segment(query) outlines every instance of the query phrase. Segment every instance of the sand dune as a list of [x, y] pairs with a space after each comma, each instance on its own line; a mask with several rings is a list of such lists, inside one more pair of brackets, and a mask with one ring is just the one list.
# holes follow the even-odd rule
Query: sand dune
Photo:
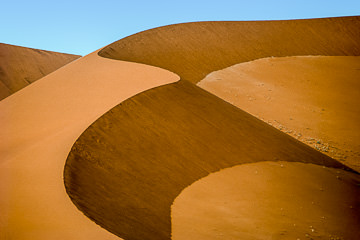
[[279, 57], [305, 55], [348, 56], [360, 56], [360, 16], [348, 17], [279, 21], [253, 21], [223, 22], [200, 22], [171, 25], [144, 31], [125, 38], [111, 44], [100, 51], [100, 56], [116, 59], [143, 63], [164, 68], [176, 73], [183, 79], [196, 83], [210, 73], [239, 63], [272, 56]]
[[[240, 164], [261, 161], [285, 161], [310, 163], [343, 169], [344, 166], [278, 131], [244, 112], [201, 90], [187, 81], [198, 82], [208, 73], [234, 64], [268, 56], [309, 55], [360, 55], [359, 35], [359, 17], [340, 18], [287, 21], [241, 22], [217, 22], [191, 23], [162, 27], [136, 34], [109, 45], [99, 52], [101, 56], [111, 58], [144, 63], [168, 69], [180, 75], [183, 80], [178, 83], [160, 87], [140, 94], [119, 105], [103, 116], [84, 132], [74, 145], [68, 158], [65, 170], [65, 184], [70, 196], [79, 209], [96, 222], [113, 233], [126, 239], [169, 239], [171, 235], [170, 208], [173, 200], [185, 187], [215, 171]], [[97, 176], [96, 180], [89, 177]]]
[[240, 64], [212, 73], [197, 84], [199, 86], [285, 132], [307, 144], [340, 161], [360, 171], [360, 124], [360, 111], [358, 107], [360, 103], [360, 57], [331, 57], [307, 56], [302, 57], [268, 58]]
[[118, 239], [117, 237], [98, 227], [79, 212], [71, 202], [65, 191], [63, 180], [63, 173], [66, 157], [72, 145], [81, 133], [95, 120], [118, 103], [144, 90], [172, 82], [177, 81], [178, 77], [173, 73], [154, 67], [101, 58], [95, 52], [52, 73], [0, 102], [0, 125], [3, 129], [0, 133], [0, 139], [6, 140], [0, 142], [0, 188], [1, 194], [0, 207], [1, 211], [0, 222], [0, 239], [93, 239]]
[[241, 164], [265, 161], [284, 161], [310, 163], [341, 169], [345, 166], [281, 132], [260, 120], [190, 83], [185, 80], [175, 83], [149, 90], [133, 97], [120, 104], [104, 115], [89, 127], [75, 143], [69, 155], [65, 168], [65, 185], [70, 196], [79, 209], [103, 227], [125, 239], [169, 239], [171, 234], [170, 206], [182, 190], [195, 181], [221, 169]]
[[22, 47], [1, 43], [0, 44], [0, 100], [27, 86], [28, 85], [74, 60], [79, 58], [81, 56], [35, 49]]
[[[109, 231], [124, 239], [171, 239], [171, 207], [175, 198], [191, 189], [193, 183], [199, 180], [207, 182], [214, 172], [239, 165], [241, 175], [245, 163], [255, 164], [274, 178], [274, 184], [285, 181], [275, 168], [268, 167], [275, 161], [286, 161], [287, 177], [299, 172], [320, 172], [319, 176], [303, 180], [302, 185], [292, 180], [299, 192], [311, 195], [319, 182], [338, 183], [340, 187], [332, 190], [326, 190], [326, 194], [316, 199], [321, 200], [332, 194], [338, 194], [338, 188], [349, 189], [349, 195], [339, 194], [335, 201], [328, 204], [326, 209], [337, 207], [339, 202], [348, 204], [350, 200], [358, 203], [355, 186], [359, 183], [358, 174], [348, 167], [304, 144], [193, 84], [199, 81], [209, 73], [239, 63], [263, 57], [298, 55], [360, 55], [360, 17], [346, 17], [321, 19], [287, 21], [242, 22], [213, 22], [178, 24], [154, 29], [130, 36], [65, 66], [0, 102], [0, 125], [6, 127], [0, 134], [0, 139], [6, 139], [0, 146], [1, 161], [0, 187], [1, 193], [0, 208], [5, 210], [0, 219], [1, 238], [26, 239], [116, 239], [117, 237], [96, 226], [73, 206], [65, 192], [65, 188], [76, 207], [91, 219]], [[233, 194], [250, 193], [249, 202], [257, 202], [256, 189], [243, 188]], [[341, 216], [356, 227], [358, 223], [348, 216], [358, 213], [358, 204], [355, 208]], [[319, 212], [299, 219], [301, 227]], [[344, 182], [331, 178], [338, 170], [344, 177]], [[286, 193], [293, 194], [292, 187], [282, 183]], [[260, 216], [266, 218], [279, 216], [267, 212]], [[201, 217], [202, 224], [206, 227], [207, 217]], [[252, 225], [244, 225], [249, 227], [247, 231], [257, 231]], [[286, 215], [290, 220], [294, 218], [290, 210]], [[349, 226], [334, 234], [342, 234]], [[145, 65], [123, 61], [129, 61], [150, 64]], [[327, 211], [328, 216], [340, 216]], [[215, 180], [221, 187], [225, 182]], [[170, 72], [153, 66], [165, 68], [175, 73]], [[276, 231], [282, 228], [281, 224], [276, 226]], [[298, 206], [289, 204], [293, 210]], [[333, 226], [338, 221], [329, 221]], [[275, 237], [282, 238], [281, 232]], [[277, 193], [270, 190], [267, 194]]]

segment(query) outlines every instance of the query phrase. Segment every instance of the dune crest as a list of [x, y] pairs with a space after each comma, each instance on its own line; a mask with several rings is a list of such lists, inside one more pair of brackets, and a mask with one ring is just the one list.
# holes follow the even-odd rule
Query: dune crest
[[102, 58], [98, 56], [97, 51], [52, 73], [0, 102], [0, 125], [2, 129], [0, 133], [0, 139], [7, 140], [0, 142], [0, 206], [1, 211], [0, 222], [0, 239], [38, 240], [59, 239], [117, 239], [119, 238], [97, 226], [75, 208], [65, 191], [63, 180], [63, 173], [66, 158], [72, 145], [78, 137], [91, 123], [120, 102], [145, 90], [161, 85], [178, 81], [178, 76], [166, 70], [144, 65]]
[[210, 73], [242, 62], [246, 62], [261, 58], [274, 56], [279, 57], [305, 55], [345, 56], [360, 56], [360, 16], [352, 16], [350, 17], [342, 17], [296, 20], [264, 21], [230, 21], [196, 22], [177, 24], [147, 30], [122, 39], [107, 46], [98, 53], [102, 56], [114, 59], [143, 63], [164, 68], [176, 73], [184, 80], [196, 83]]
[[[184, 188], [214, 172], [241, 164], [269, 161], [299, 162], [317, 165], [316, 169], [327, 167], [352, 174], [356, 171], [285, 134], [251, 115], [193, 84], [199, 81], [209, 73], [237, 63], [272, 56], [305, 55], [360, 55], [360, 17], [351, 17], [285, 21], [235, 22], [209, 22], [178, 24], [145, 31], [123, 39], [63, 67], [0, 102], [0, 126], [7, 126], [0, 134], [0, 139], [6, 139], [0, 146], [1, 165], [0, 182], [1, 199], [0, 206], [5, 211], [0, 220], [0, 231], [6, 238], [19, 239], [70, 239], [114, 239], [117, 237], [94, 225], [90, 219], [123, 239], [142, 239], [167, 240], [171, 238], [171, 204]], [[75, 206], [90, 218], [88, 220]], [[71, 203], [66, 192], [75, 205]]]
[[[335, 160], [284, 134], [236, 107], [194, 85], [209, 73], [240, 62], [244, 62], [264, 57], [298, 55], [320, 55], [351, 56], [360, 55], [360, 45], [358, 40], [360, 36], [360, 17], [351, 17], [282, 21], [238, 22], [205, 22], [178, 24], [153, 29], [130, 36], [107, 46], [99, 52], [101, 56], [114, 59], [143, 63], [164, 68], [180, 75], [181, 81], [144, 92], [133, 97], [115, 107], [92, 124], [76, 141], [68, 157], [65, 168], [65, 186], [74, 204], [91, 219], [115, 234], [126, 239], [171, 239], [170, 207], [173, 200], [185, 187], [215, 171], [241, 164], [265, 161], [283, 161], [309, 163], [356, 172]], [[97, 176], [96, 180], [90, 177]]]
[[98, 224], [124, 239], [144, 239], [165, 240], [171, 238], [171, 221], [170, 208], [172, 203], [181, 191], [195, 181], [222, 169], [242, 164], [266, 161], [283, 161], [309, 163], [352, 171], [344, 165], [283, 133], [245, 112], [187, 81], [178, 82], [145, 91], [125, 101], [105, 114], [84, 131], [74, 144], [67, 159], [64, 174], [67, 192], [77, 207]]

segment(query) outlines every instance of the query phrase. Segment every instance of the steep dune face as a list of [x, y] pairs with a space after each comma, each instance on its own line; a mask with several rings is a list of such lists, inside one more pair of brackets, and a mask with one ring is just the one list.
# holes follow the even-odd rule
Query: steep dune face
[[79, 212], [71, 202], [65, 190], [63, 180], [63, 172], [66, 158], [72, 145], [79, 136], [91, 123], [120, 102], [142, 91], [161, 85], [177, 81], [178, 76], [168, 71], [154, 67], [102, 58], [96, 52], [71, 63], [39, 80], [20, 91], [8, 97], [0, 102], [0, 160], [0, 239], [25, 240], [74, 239], [120, 239], [105, 230], [97, 226]]
[[[68, 157], [65, 168], [65, 184], [69, 195], [77, 207], [91, 219], [115, 234], [126, 239], [171, 239], [170, 207], [174, 199], [183, 189], [213, 172], [240, 164], [268, 161], [280, 161], [310, 163], [326, 167], [347, 169], [345, 175], [352, 170], [281, 132], [235, 107], [193, 85], [211, 72], [238, 63], [269, 56], [308, 55], [360, 55], [360, 44], [359, 17], [337, 18], [287, 21], [243, 22], [210, 22], [181, 24], [163, 27], [136, 34], [112, 44], [100, 51], [99, 55], [109, 58], [144, 63], [168, 69], [181, 75], [182, 81], [141, 93], [117, 106], [99, 119], [81, 135], [74, 145]], [[349, 199], [339, 195], [339, 201], [353, 201], [357, 204], [355, 185], [351, 185]], [[307, 183], [313, 188], [316, 183], [307, 181], [299, 190], [309, 194], [314, 192], [307, 190]], [[356, 226], [360, 224], [346, 215], [340, 215]], [[306, 224], [308, 219], [302, 218], [300, 224]], [[320, 181], [323, 175], [319, 176], [315, 181]], [[256, 231], [255, 227], [246, 231]], [[335, 202], [330, 208], [337, 206]]]
[[144, 92], [125, 101], [104, 115], [89, 127], [75, 143], [68, 157], [65, 169], [65, 185], [70, 196], [79, 209], [100, 225], [124, 239], [170, 239], [171, 233], [170, 207], [174, 199], [187, 186], [213, 172], [240, 164], [264, 161], [284, 161], [310, 163], [336, 168], [346, 168], [345, 166], [307, 146], [196, 86], [186, 81], [181, 81]]
[[[0, 233], [4, 239], [115, 239], [116, 237], [99, 228], [77, 211], [68, 198], [63, 185], [63, 169], [66, 190], [73, 202], [86, 216], [111, 232], [125, 239], [171, 239], [171, 225], [170, 208], [173, 201], [186, 187], [216, 171], [241, 164], [280, 161], [314, 164], [316, 169], [334, 168], [347, 176], [357, 173], [346, 166], [266, 124], [247, 113], [192, 84], [199, 81], [209, 73], [237, 63], [267, 56], [279, 56], [312, 54], [335, 55], [359, 55], [359, 17], [340, 18], [290, 21], [248, 22], [214, 22], [181, 24], [150, 30], [124, 39], [64, 67], [0, 102], [0, 126], [6, 126], [4, 131], [0, 132], [0, 139], [6, 139], [0, 146], [1, 161], [0, 188], [0, 208], [5, 210], [0, 217]], [[178, 82], [178, 76], [168, 71], [151, 66], [102, 58], [97, 55], [160, 66], [180, 74], [183, 80]], [[349, 196], [339, 195], [339, 201], [358, 200], [350, 195], [357, 192], [352, 187]], [[304, 179], [306, 183], [298, 189], [305, 192], [307, 184], [314, 184]], [[341, 215], [349, 221], [348, 215]], [[113, 107], [111, 111], [99, 117]], [[253, 228], [247, 231], [257, 231]]]
[[106, 47], [100, 52], [101, 56], [110, 58], [143, 63], [164, 68], [179, 74], [181, 78], [195, 83], [199, 81], [211, 72], [225, 68], [236, 64], [261, 58], [274, 56], [278, 57], [302, 55], [313, 55], [340, 56], [345, 55], [356, 56], [360, 55], [360, 16], [350, 17], [331, 18], [300, 20], [276, 21], [223, 22], [197, 22], [166, 26], [145, 31], [120, 40]]
[[16, 46], [0, 43], [0, 100], [12, 94], [63, 66], [80, 57], [81, 56], [62, 53], [48, 51]]
[[359, 142], [360, 136], [360, 97], [360, 57], [306, 57], [267, 58], [240, 64], [212, 73], [197, 84], [199, 86], [285, 132], [320, 151], [353, 167], [360, 171], [360, 146]]

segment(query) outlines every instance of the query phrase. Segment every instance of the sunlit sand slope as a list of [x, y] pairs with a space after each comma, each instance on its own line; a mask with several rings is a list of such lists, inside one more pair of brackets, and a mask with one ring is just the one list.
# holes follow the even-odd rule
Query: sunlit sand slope
[[349, 55], [356, 56], [360, 55], [360, 16], [352, 17], [328, 18], [319, 19], [299, 20], [232, 22], [200, 22], [172, 25], [153, 29], [138, 33], [120, 40], [108, 46], [101, 51], [100, 55], [105, 57], [143, 63], [168, 69], [180, 75], [182, 79], [197, 82], [204, 78], [208, 73], [243, 62], [261, 58], [274, 56], [278, 57], [300, 55]]
[[20, 91], [8, 97], [0, 102], [0, 197], [0, 239], [27, 240], [81, 239], [85, 240], [94, 239], [119, 239], [96, 225], [75, 208], [65, 191], [63, 180], [63, 172], [66, 158], [72, 145], [82, 132], [94, 121], [114, 106], [128, 98], [145, 90], [161, 85], [177, 81], [178, 76], [168, 71], [154, 67], [102, 58], [95, 52], [87, 56], [75, 61], [39, 80]]
[[80, 56], [36, 49], [28, 48], [0, 43], [0, 100], [27, 86], [37, 80], [52, 72], [74, 60], [79, 58]]
[[228, 169], [224, 169], [196, 182], [183, 191], [176, 199], [172, 207], [172, 234], [174, 240], [185, 240], [189, 239], [206, 240], [222, 239], [233, 240], [243, 239], [248, 240], [281, 239], [286, 240], [290, 239], [345, 240], [360, 240], [360, 209], [358, 205], [360, 201], [360, 176], [342, 170], [323, 167], [311, 164], [280, 162], [260, 162], [251, 164], [245, 164]]
[[159, 87], [139, 94], [125, 101], [104, 115], [89, 127], [75, 143], [69, 155], [65, 168], [65, 183], [67, 190], [75, 205], [89, 217], [108, 230], [125, 239], [170, 239], [171, 230], [170, 207], [176, 196], [187, 186], [213, 172], [239, 164], [266, 161], [284, 161], [310, 163], [337, 168], [346, 168], [345, 166], [281, 132], [251, 115], [186, 81]]
[[308, 56], [302, 57], [268, 58], [240, 64], [212, 73], [197, 84], [199, 86], [285, 132], [332, 157], [360, 170], [360, 83], [360, 57], [333, 57]]

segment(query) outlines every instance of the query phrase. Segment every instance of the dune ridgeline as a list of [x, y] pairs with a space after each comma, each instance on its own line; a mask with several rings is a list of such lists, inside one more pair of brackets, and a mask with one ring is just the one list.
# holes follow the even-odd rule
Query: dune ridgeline
[[278, 21], [220, 22], [200, 22], [171, 25], [148, 30], [122, 39], [59, 69], [0, 102], [0, 125], [5, 127], [0, 137], [7, 140], [0, 144], [1, 163], [0, 184], [0, 207], [5, 210], [0, 219], [0, 238], [9, 239], [270, 239], [360, 239], [360, 177], [358, 171], [358, 127], [359, 112], [356, 107], [359, 91], [360, 17], [349, 17]]
[[12, 94], [63, 66], [81, 57], [81, 56], [35, 49], [22, 47], [1, 43], [0, 44], [0, 100]]

